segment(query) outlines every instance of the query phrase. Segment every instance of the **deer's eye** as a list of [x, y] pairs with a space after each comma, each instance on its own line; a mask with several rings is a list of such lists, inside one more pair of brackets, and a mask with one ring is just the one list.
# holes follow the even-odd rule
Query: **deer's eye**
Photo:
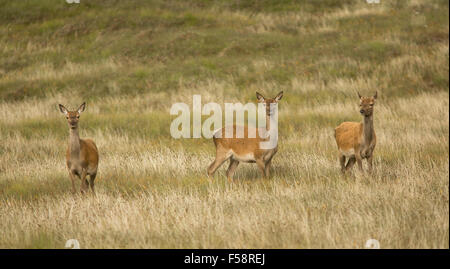
[[69, 119], [69, 117], [66, 117], [66, 119]]
[[79, 117], [81, 116], [77, 116], [77, 120]]

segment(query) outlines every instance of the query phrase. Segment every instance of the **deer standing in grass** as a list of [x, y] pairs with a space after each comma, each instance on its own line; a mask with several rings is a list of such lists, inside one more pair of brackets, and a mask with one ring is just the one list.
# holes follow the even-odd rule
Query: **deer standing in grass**
[[[76, 175], [81, 181], [81, 193], [83, 194], [87, 191], [89, 185], [95, 195], [94, 182], [97, 172], [99, 156], [98, 155], [98, 150], [95, 143], [90, 139], [80, 139], [78, 132], [78, 124], [81, 112], [85, 110], [86, 103], [84, 103], [75, 111], [68, 111], [63, 105], [59, 104], [59, 109], [66, 117], [69, 127], [70, 132], [69, 139], [69, 143], [66, 154], [66, 160], [70, 178], [72, 182], [72, 192], [76, 193], [75, 185]], [[89, 181], [85, 178], [89, 175]]]
[[[216, 156], [214, 162], [208, 167], [208, 176], [212, 176], [217, 169], [227, 160], [230, 159], [230, 163], [226, 173], [228, 181], [231, 181], [235, 171], [240, 162], [253, 163], [257, 164], [263, 176], [267, 178], [269, 177], [271, 161], [278, 149], [278, 143], [272, 148], [266, 149], [260, 148], [260, 142], [267, 141], [268, 139], [260, 137], [266, 137], [267, 131], [270, 127], [271, 124], [277, 124], [273, 118], [274, 108], [269, 104], [276, 104], [283, 96], [282, 90], [274, 99], [267, 99], [257, 92], [256, 94], [258, 102], [264, 104], [266, 111], [266, 128], [253, 128], [256, 130], [249, 130], [254, 127], [232, 125], [233, 133], [237, 133], [237, 129], [243, 128], [243, 138], [227, 138], [224, 136], [226, 127], [220, 129], [214, 134], [213, 139], [216, 149]], [[253, 138], [249, 138], [249, 133], [251, 132], [257, 135]]]
[[[377, 93], [372, 97], [363, 97], [358, 93], [360, 101], [360, 112], [363, 117], [362, 123], [352, 122], [344, 122], [335, 128], [335, 137], [339, 152], [339, 159], [342, 172], [350, 170], [356, 161], [361, 172], [363, 170], [362, 163], [362, 159], [367, 159], [368, 162], [369, 172], [372, 172], [373, 153], [376, 143], [376, 137], [373, 122], [373, 114], [375, 102], [377, 98]], [[346, 165], [346, 157], [348, 161]]]

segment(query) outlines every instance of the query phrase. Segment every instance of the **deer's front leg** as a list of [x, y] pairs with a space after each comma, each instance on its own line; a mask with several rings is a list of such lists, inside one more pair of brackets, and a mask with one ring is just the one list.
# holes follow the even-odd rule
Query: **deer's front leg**
[[361, 155], [359, 151], [358, 150], [355, 154], [356, 162], [357, 160], [358, 167], [360, 171], [363, 171], [362, 163], [362, 159]]
[[361, 152], [361, 153], [360, 156], [361, 154], [361, 159], [369, 157], [368, 156], [368, 148], [364, 148]]
[[71, 170], [69, 170], [69, 176], [71, 180], [72, 184], [72, 194], [75, 194], [76, 193], [75, 182], [76, 179], [75, 176]]
[[265, 164], [265, 174], [268, 179], [270, 177], [270, 173], [271, 159]]
[[266, 178], [265, 165], [266, 164], [262, 161], [264, 160], [258, 159], [257, 158], [256, 163], [258, 166], [263, 176], [263, 178]]
[[370, 154], [370, 146], [362, 146], [360, 150], [360, 153], [361, 159], [368, 158]]
[[370, 155], [368, 158], [368, 169], [369, 173], [371, 173], [373, 169], [372, 160], [373, 162], [373, 155]]
[[80, 190], [82, 194], [86, 193], [88, 189], [88, 182], [86, 178], [87, 177], [87, 173], [86, 169], [82, 169], [82, 172], [80, 177], [81, 181], [81, 185]]

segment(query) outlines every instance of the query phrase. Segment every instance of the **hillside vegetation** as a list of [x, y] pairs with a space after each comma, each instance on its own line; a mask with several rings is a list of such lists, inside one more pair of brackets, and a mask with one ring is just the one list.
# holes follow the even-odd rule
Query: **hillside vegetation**
[[[362, 0], [229, 0], [82, 1], [78, 4], [67, 4], [64, 0], [16, 1], [0, 0], [0, 248], [63, 248], [67, 239], [78, 239], [82, 248], [363, 248], [368, 238], [378, 239], [382, 248], [449, 248], [449, 1], [401, 0], [370, 4]], [[206, 169], [214, 159], [214, 145], [210, 139], [173, 139], [170, 135], [170, 107], [177, 102], [192, 104], [192, 95], [201, 94], [203, 103], [256, 102], [255, 91], [273, 98], [281, 89], [285, 93], [279, 105], [279, 150], [273, 161], [272, 178], [262, 180], [256, 165], [242, 164], [236, 171], [234, 183], [228, 183], [225, 174], [226, 162], [211, 179], [207, 178]], [[374, 154], [374, 174], [356, 171], [344, 176], [340, 173], [337, 148], [333, 135], [334, 129], [342, 121], [360, 121], [357, 90], [366, 97], [379, 92], [373, 120], [378, 141]], [[94, 139], [99, 149], [100, 161], [96, 183], [97, 197], [73, 195], [64, 159], [69, 132], [65, 118], [57, 108], [60, 103], [73, 110], [84, 101], [88, 105], [80, 120], [80, 135]]]

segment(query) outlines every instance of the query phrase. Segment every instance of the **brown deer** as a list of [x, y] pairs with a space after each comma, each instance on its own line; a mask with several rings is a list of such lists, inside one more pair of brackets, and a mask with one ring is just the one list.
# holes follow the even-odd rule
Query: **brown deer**
[[[89, 185], [95, 195], [94, 182], [97, 172], [99, 158], [97, 146], [91, 139], [80, 139], [78, 132], [78, 124], [81, 112], [85, 110], [86, 103], [84, 103], [75, 111], [68, 111], [63, 105], [59, 104], [60, 111], [65, 114], [70, 129], [69, 142], [66, 154], [66, 160], [70, 178], [72, 182], [72, 192], [76, 193], [75, 184], [75, 176], [78, 176], [81, 180], [81, 187], [80, 189], [83, 194], [87, 191]], [[89, 174], [89, 184], [86, 178]]]
[[[362, 159], [367, 159], [370, 173], [372, 169], [373, 152], [376, 144], [376, 137], [373, 122], [373, 114], [375, 102], [377, 98], [377, 93], [372, 97], [363, 97], [358, 93], [360, 101], [360, 112], [363, 117], [362, 123], [352, 122], [344, 122], [335, 128], [335, 137], [339, 152], [339, 159], [342, 172], [350, 170], [356, 161], [360, 170], [363, 171], [362, 163]], [[348, 161], [346, 165], [346, 157]]]
[[[270, 129], [270, 123], [275, 124], [272, 115], [274, 114], [273, 107], [269, 104], [276, 104], [283, 96], [282, 90], [274, 99], [267, 99], [257, 92], [256, 93], [257, 100], [265, 106], [266, 112], [266, 128], [256, 128], [244, 126], [245, 127], [234, 125], [232, 126], [233, 134], [237, 132], [239, 128], [243, 128], [243, 138], [227, 138], [224, 136], [226, 127], [222, 128], [215, 132], [213, 139], [216, 149], [216, 156], [214, 162], [208, 167], [208, 176], [212, 176], [217, 169], [227, 160], [230, 159], [230, 163], [226, 173], [228, 181], [231, 181], [236, 168], [240, 162], [251, 163], [256, 163], [264, 177], [268, 178], [270, 171], [271, 161], [278, 149], [278, 143], [273, 148], [265, 149], [260, 147], [260, 142], [267, 141], [267, 139], [261, 137], [267, 137], [267, 130]], [[257, 134], [254, 138], [249, 137], [249, 133]], [[250, 130], [252, 128], [255, 130]]]

